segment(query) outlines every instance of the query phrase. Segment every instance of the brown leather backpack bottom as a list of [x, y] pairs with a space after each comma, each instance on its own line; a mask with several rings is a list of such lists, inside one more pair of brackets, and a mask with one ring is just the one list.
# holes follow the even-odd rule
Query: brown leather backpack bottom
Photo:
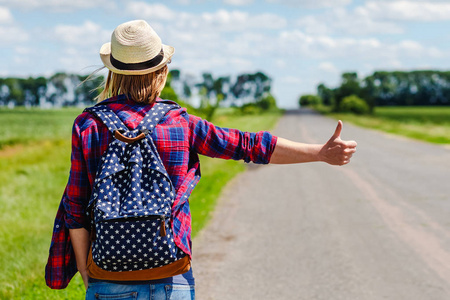
[[133, 271], [119, 272], [105, 271], [107, 270], [102, 269], [96, 265], [92, 258], [92, 248], [89, 252], [87, 263], [88, 274], [90, 278], [102, 280], [119, 281], [143, 281], [160, 279], [170, 277], [181, 274], [188, 272], [191, 266], [190, 263], [190, 258], [188, 255], [170, 264], [160, 267], [149, 269]]

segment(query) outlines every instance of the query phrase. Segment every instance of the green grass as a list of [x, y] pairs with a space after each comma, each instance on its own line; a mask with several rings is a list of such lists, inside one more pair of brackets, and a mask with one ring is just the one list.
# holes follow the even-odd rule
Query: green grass
[[[350, 114], [326, 113], [334, 118], [353, 123], [353, 124], [411, 138], [423, 141], [439, 144], [450, 144], [450, 106], [444, 107], [376, 107], [374, 115], [366, 116], [359, 116]], [[322, 113], [325, 110], [321, 109]]]
[[385, 119], [396, 120], [404, 122], [415, 122], [437, 124], [435, 125], [443, 124], [450, 125], [450, 106], [442, 107], [425, 107], [376, 107], [376, 114], [377, 116]]
[[73, 122], [76, 116], [82, 112], [82, 108], [70, 108], [54, 110], [43, 110], [35, 108], [16, 108], [14, 109], [0, 108], [0, 150], [6, 146], [10, 146], [18, 144], [25, 144], [42, 140], [56, 140], [65, 138], [70, 134]]
[[58, 204], [68, 177], [68, 170], [70, 159], [70, 141], [48, 141], [21, 147], [14, 152], [9, 152], [0, 159], [0, 262], [0, 299], [83, 299], [80, 279], [75, 280], [68, 290], [61, 293], [46, 288], [43, 276], [44, 267], [46, 262], [53, 223]]
[[[44, 271], [50, 243], [54, 218], [68, 177], [70, 165], [70, 136], [73, 120], [81, 110], [75, 109], [51, 110], [45, 111], [21, 109], [17, 111], [13, 110], [1, 110], [0, 115], [2, 132], [0, 138], [3, 143], [3, 148], [0, 153], [0, 299], [84, 299], [82, 279], [77, 275], [65, 290], [55, 291], [45, 286]], [[193, 221], [193, 234], [195, 235], [207, 222], [224, 185], [239, 172], [245, 170], [244, 164], [240, 162], [220, 160], [201, 157], [202, 179], [190, 198]], [[239, 128], [249, 131], [272, 129], [281, 114], [273, 114], [249, 116], [242, 116], [219, 112], [215, 121], [216, 125]], [[18, 119], [11, 117], [18, 115]]]

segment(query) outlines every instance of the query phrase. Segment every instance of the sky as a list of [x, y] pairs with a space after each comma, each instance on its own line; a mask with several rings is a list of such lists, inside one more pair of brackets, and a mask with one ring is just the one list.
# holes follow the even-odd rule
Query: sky
[[154, 28], [164, 43], [175, 47], [175, 53], [169, 68], [181, 70], [182, 74], [199, 76], [204, 72], [211, 72], [215, 77], [262, 71], [273, 79], [272, 90], [280, 107], [292, 108], [297, 106], [299, 95], [316, 92], [316, 87], [320, 82], [332, 87], [339, 85], [342, 72], [357, 72], [361, 79], [377, 70], [407, 70], [425, 69], [450, 70], [450, 1], [446, 0], [280, 0], [227, 0], [217, 1], [195, 0], [139, 1], [103, 0], [0, 0], [0, 77], [50, 76], [56, 72], [88, 74], [102, 66], [98, 53], [102, 44], [110, 41], [111, 33], [118, 24], [135, 19], [144, 19]]

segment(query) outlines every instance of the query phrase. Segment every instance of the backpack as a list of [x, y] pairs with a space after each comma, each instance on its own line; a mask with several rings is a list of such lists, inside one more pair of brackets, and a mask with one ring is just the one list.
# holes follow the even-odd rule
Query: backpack
[[159, 155], [151, 136], [152, 131], [159, 122], [170, 109], [179, 107], [175, 102], [166, 101], [156, 103], [143, 119], [136, 130], [129, 130], [109, 107], [101, 104], [85, 109], [99, 118], [108, 128], [115, 138], [108, 146], [101, 159], [96, 176], [88, 206], [87, 213], [91, 219], [92, 258], [94, 263], [103, 270], [117, 272], [142, 270], [160, 267], [174, 262], [187, 255], [175, 245], [171, 223], [171, 210], [175, 197], [175, 191], [172, 183]]

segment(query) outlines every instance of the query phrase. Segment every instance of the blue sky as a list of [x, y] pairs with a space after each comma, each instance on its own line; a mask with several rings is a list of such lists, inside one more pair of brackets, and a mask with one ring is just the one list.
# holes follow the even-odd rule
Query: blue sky
[[234, 75], [244, 72], [263, 71], [273, 79], [273, 92], [282, 107], [296, 107], [299, 94], [314, 93], [317, 85], [322, 82], [330, 86], [339, 85], [341, 72], [354, 70], [362, 77], [376, 70], [450, 69], [450, 1], [434, 0], [370, 0], [231, 0], [215, 1], [193, 0], [143, 1], [99, 0], [0, 0], [0, 77], [17, 76], [21, 77], [43, 75], [47, 76], [59, 71], [87, 74], [102, 66], [98, 52], [102, 44], [109, 41], [111, 33], [118, 24], [134, 19], [144, 19], [157, 31], [164, 43], [175, 47], [176, 51], [170, 67], [180, 69], [183, 74], [198, 76], [203, 72], [212, 72], [215, 76]]

